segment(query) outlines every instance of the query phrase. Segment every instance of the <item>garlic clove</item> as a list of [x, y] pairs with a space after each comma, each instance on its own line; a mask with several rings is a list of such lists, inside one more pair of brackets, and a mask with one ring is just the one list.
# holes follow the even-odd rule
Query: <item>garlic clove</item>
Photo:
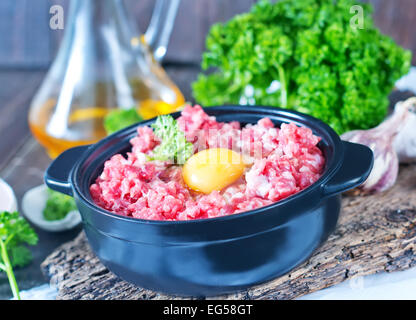
[[400, 163], [409, 163], [416, 162], [416, 97], [412, 97], [403, 102], [396, 103], [395, 109], [408, 109], [409, 111], [408, 115], [405, 120], [400, 131], [395, 138], [393, 144], [394, 148], [397, 153]]
[[399, 158], [393, 146], [394, 140], [403, 126], [403, 122], [407, 119], [409, 112], [409, 108], [405, 105], [397, 107], [392, 115], [375, 128], [368, 130], [355, 130], [341, 135], [341, 139], [348, 141], [362, 144], [367, 146], [373, 151], [374, 157], [374, 163], [373, 168], [367, 180], [362, 185], [358, 187], [363, 193], [381, 192], [387, 190], [393, 186], [397, 178], [399, 169]]
[[390, 150], [378, 150], [381, 148], [376, 148], [374, 154], [374, 162], [373, 169], [367, 179], [360, 187], [363, 191], [368, 192], [382, 192], [389, 189], [394, 185], [398, 175], [399, 169], [399, 163], [397, 155], [391, 147]]

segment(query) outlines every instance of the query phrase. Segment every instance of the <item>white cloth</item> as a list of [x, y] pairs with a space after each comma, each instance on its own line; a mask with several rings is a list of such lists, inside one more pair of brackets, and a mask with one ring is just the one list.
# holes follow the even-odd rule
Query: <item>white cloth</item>
[[20, 292], [20, 296], [22, 300], [55, 300], [57, 295], [57, 291], [56, 288], [52, 287], [48, 284], [43, 284], [43, 285], [36, 287], [33, 288], [29, 290], [22, 291]]
[[356, 277], [329, 288], [312, 293], [299, 298], [299, 300], [384, 300], [416, 300], [416, 268], [412, 268], [404, 271], [398, 271], [390, 273], [385, 273], [375, 274], [363, 277]]

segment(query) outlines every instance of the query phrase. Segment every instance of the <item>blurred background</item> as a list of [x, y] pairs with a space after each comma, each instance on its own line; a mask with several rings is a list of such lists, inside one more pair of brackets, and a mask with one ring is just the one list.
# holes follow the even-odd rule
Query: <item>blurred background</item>
[[[1, 0], [0, 5], [0, 67], [11, 68], [46, 69], [54, 58], [63, 34], [63, 30], [51, 30], [49, 26], [49, 8], [53, 5], [58, 4], [62, 6], [66, 15], [70, 0]], [[199, 65], [200, 59], [205, 46], [205, 37], [211, 25], [216, 22], [228, 20], [236, 14], [248, 11], [256, 0], [181, 0], [171, 37], [165, 63], [174, 64]], [[411, 27], [416, 20], [416, 0], [371, 0], [361, 2], [369, 2], [373, 4], [375, 22], [382, 32], [391, 36], [402, 46], [416, 53], [416, 41], [415, 28]], [[135, 18], [140, 30], [145, 30], [149, 22], [155, 1], [151, 0], [124, 0], [125, 5]], [[413, 55], [413, 64], [416, 64], [416, 55]]]
[[[28, 111], [32, 100], [56, 55], [65, 30], [52, 30], [49, 24], [51, 16], [50, 7], [57, 4], [63, 7], [66, 21], [70, 0], [0, 0], [0, 177], [12, 186], [19, 202], [26, 191], [42, 182], [45, 169], [51, 160], [40, 145], [33, 138], [28, 127]], [[201, 55], [205, 48], [205, 39], [211, 24], [227, 21], [235, 15], [249, 10], [256, 0], [181, 0], [166, 53], [162, 65], [167, 73], [183, 94], [186, 101], [193, 101], [190, 85], [196, 78], [200, 69]], [[412, 64], [416, 66], [416, 36], [415, 32], [416, 0], [369, 0], [374, 8], [374, 20], [382, 32], [390, 36], [401, 46], [414, 52]], [[80, 231], [76, 230], [55, 234], [39, 231], [40, 245], [33, 249], [34, 261], [29, 268], [17, 272], [22, 289], [30, 288], [45, 281], [38, 267], [45, 257], [58, 245], [73, 238]], [[142, 32], [147, 29], [155, 4], [155, 0], [123, 0], [134, 22]], [[0, 298], [10, 296], [6, 276], [0, 273]]]

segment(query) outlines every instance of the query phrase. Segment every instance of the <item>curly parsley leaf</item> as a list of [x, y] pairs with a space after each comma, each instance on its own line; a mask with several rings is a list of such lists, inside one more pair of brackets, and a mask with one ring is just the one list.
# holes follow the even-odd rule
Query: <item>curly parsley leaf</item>
[[13, 267], [19, 266], [20, 267], [24, 266], [31, 262], [32, 258], [30, 251], [25, 245], [34, 245], [38, 242], [38, 238], [34, 230], [25, 219], [16, 212], [0, 212], [0, 270], [6, 272], [13, 294], [16, 299], [20, 299], [19, 291], [13, 271]]
[[193, 145], [186, 140], [184, 132], [179, 129], [177, 122], [172, 116], [168, 115], [157, 116], [156, 122], [152, 124], [155, 134], [162, 142], [153, 151], [153, 160], [172, 161], [178, 164], [183, 164], [193, 153]]
[[32, 260], [32, 256], [31, 252], [27, 247], [23, 245], [19, 245], [19, 246], [12, 247], [10, 250], [10, 257], [12, 264], [13, 267], [23, 267], [29, 264]]
[[207, 106], [227, 104], [247, 104], [268, 105], [297, 110], [314, 116], [328, 123], [339, 133], [356, 129], [365, 129], [373, 127], [383, 120], [387, 112], [388, 98], [396, 80], [409, 71], [412, 53], [395, 44], [393, 40], [382, 34], [374, 25], [371, 15], [372, 9], [371, 5], [359, 2], [364, 11], [364, 29], [356, 29], [350, 26], [352, 15], [349, 8], [358, 3], [354, 0], [284, 0], [273, 2], [263, 0], [256, 3], [248, 13], [237, 15], [226, 23], [221, 23], [213, 25], [206, 40], [206, 51], [203, 55], [202, 68], [213, 72], [207, 75], [201, 73], [192, 85], [194, 97], [198, 103]]
[[0, 239], [10, 248], [11, 248], [23, 243], [31, 245], [36, 245], [38, 238], [34, 230], [25, 219], [16, 212], [8, 213], [10, 212], [0, 212]]

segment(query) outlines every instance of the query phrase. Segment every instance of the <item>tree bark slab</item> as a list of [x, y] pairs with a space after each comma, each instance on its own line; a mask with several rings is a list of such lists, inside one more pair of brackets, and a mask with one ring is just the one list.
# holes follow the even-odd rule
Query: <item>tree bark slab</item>
[[[354, 277], [377, 273], [404, 270], [416, 265], [416, 165], [401, 166], [398, 181], [392, 189], [384, 193], [366, 196], [343, 196], [342, 211], [336, 230], [323, 245], [315, 252], [311, 258], [287, 274], [267, 283], [230, 295], [215, 297], [221, 299], [292, 299], [339, 283]], [[103, 266], [91, 250], [86, 239], [85, 235], [82, 231], [76, 239], [61, 246], [42, 263], [41, 268], [44, 273], [58, 289], [58, 299], [180, 299], [180, 297], [169, 296], [134, 286], [120, 279]]]

